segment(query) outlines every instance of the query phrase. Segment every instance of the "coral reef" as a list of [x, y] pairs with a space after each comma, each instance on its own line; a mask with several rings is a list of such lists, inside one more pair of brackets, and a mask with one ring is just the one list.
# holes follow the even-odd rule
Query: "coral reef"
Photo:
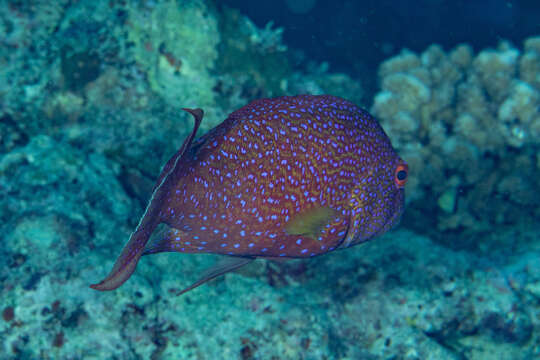
[[297, 53], [287, 54], [287, 47], [283, 45], [281, 38], [283, 29], [273, 29], [271, 22], [266, 25], [264, 29], [258, 29], [251, 20], [240, 14], [237, 10], [224, 8], [222, 16], [219, 22], [222, 41], [219, 45], [220, 53], [220, 60], [216, 63], [215, 76], [218, 80], [216, 90], [218, 94], [216, 101], [221, 107], [231, 111], [245, 105], [247, 101], [256, 98], [284, 95], [311, 94], [328, 94], [344, 97], [359, 104], [367, 102], [366, 95], [358, 79], [352, 79], [344, 74], [330, 72], [326, 63], [317, 64], [310, 61], [304, 69], [293, 66], [299, 56]]
[[[236, 11], [203, 0], [165, 1], [9, 1], [0, 3], [0, 240], [0, 359], [176, 358], [199, 359], [531, 359], [540, 357], [540, 282], [538, 225], [504, 227], [482, 234], [481, 242], [490, 252], [457, 251], [404, 228], [356, 249], [304, 261], [281, 263], [258, 261], [237, 273], [228, 274], [179, 298], [173, 295], [217, 259], [209, 255], [164, 254], [143, 258], [134, 276], [116, 292], [98, 293], [87, 286], [104, 275], [138, 221], [162, 163], [175, 151], [192, 125], [190, 119], [178, 110], [186, 105], [206, 108], [205, 130], [220, 122], [226, 114], [256, 97], [308, 92], [340, 95], [361, 104], [367, 101], [362, 84], [346, 75], [330, 72], [327, 64], [310, 63], [282, 43], [282, 30], [269, 24], [261, 28]], [[540, 85], [540, 39], [531, 38], [520, 51], [507, 44], [475, 55], [466, 44], [446, 53], [435, 45], [419, 56], [408, 51], [380, 66], [383, 91], [377, 95], [373, 108], [413, 171], [405, 224], [433, 236], [432, 214], [438, 214], [438, 229], [492, 230], [498, 224], [538, 218], [537, 199], [540, 158], [538, 150], [538, 93]]]
[[[537, 179], [540, 175], [538, 164], [540, 129], [540, 89], [538, 80], [540, 64], [539, 37], [525, 40], [523, 52], [504, 42], [495, 50], [484, 50], [475, 56], [469, 46], [461, 45], [446, 53], [436, 44], [419, 55], [406, 50], [381, 64], [379, 71], [382, 90], [375, 97], [372, 110], [379, 118], [402, 155], [409, 163], [412, 170], [408, 198], [415, 217], [418, 229], [426, 228], [418, 218], [424, 214], [438, 214], [434, 233], [442, 234], [440, 230], [463, 231], [467, 234], [485, 231], [498, 224], [514, 224], [520, 222], [538, 222], [540, 211], [535, 200], [540, 189]], [[459, 232], [458, 246], [470, 246], [468, 238]], [[435, 203], [427, 199], [436, 199], [437, 206], [428, 205]], [[446, 231], [446, 241], [451, 242]]]
[[[218, 57], [217, 45], [221, 38], [218, 28], [217, 20], [204, 1], [179, 1], [171, 0], [157, 3], [151, 8], [144, 8], [145, 5], [130, 7], [127, 12], [127, 41], [133, 45], [130, 50], [136, 62], [138, 70], [144, 73], [151, 89], [170, 106], [178, 108], [179, 104], [189, 107], [201, 107], [208, 110], [211, 119], [221, 115], [212, 113], [215, 101], [213, 89], [217, 80], [209, 75]], [[208, 122], [202, 126], [209, 128], [215, 126], [212, 122]]]
[[[230, 274], [179, 298], [173, 295], [215, 259], [209, 255], [164, 254], [143, 259], [135, 275], [122, 287], [112, 293], [99, 293], [87, 288], [89, 282], [112, 265], [112, 254], [129, 234], [128, 209], [135, 205], [116, 178], [119, 167], [97, 153], [84, 154], [81, 150], [42, 135], [0, 159], [0, 187], [12, 196], [1, 207], [5, 246], [0, 261], [2, 312], [0, 331], [5, 358], [97, 358], [105, 356], [123, 358], [199, 358], [203, 359], [330, 358], [485, 359], [495, 352], [499, 359], [528, 359], [540, 356], [539, 317], [540, 279], [538, 229], [529, 233], [530, 241], [508, 251], [486, 257], [450, 250], [404, 229], [354, 250], [341, 252], [311, 260], [286, 263], [257, 262], [237, 274]], [[492, 236], [509, 237], [515, 234], [497, 233]], [[8, 213], [20, 215], [5, 218]]]

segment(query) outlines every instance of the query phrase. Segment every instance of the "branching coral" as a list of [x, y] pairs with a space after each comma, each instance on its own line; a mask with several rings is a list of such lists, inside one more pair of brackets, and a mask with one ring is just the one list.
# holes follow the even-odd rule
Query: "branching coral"
[[532, 38], [525, 41], [523, 53], [506, 42], [501, 43], [497, 49], [484, 50], [475, 56], [469, 46], [461, 45], [446, 53], [435, 44], [419, 55], [406, 50], [400, 55], [384, 62], [379, 68], [382, 90], [376, 95], [372, 111], [377, 115], [411, 168], [411, 179], [408, 198], [420, 211], [433, 210], [433, 204], [437, 202], [439, 230], [465, 228], [472, 230], [486, 229], [492, 223], [513, 223], [520, 220], [538, 218], [540, 214], [531, 201], [540, 190], [537, 180], [539, 175], [538, 158], [540, 130], [540, 38]]

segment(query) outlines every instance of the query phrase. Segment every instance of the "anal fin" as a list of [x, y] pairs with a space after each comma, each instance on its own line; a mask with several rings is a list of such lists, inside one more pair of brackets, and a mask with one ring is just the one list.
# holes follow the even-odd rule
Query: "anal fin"
[[181, 295], [217, 277], [226, 273], [234, 270], [246, 265], [254, 260], [254, 258], [248, 257], [231, 257], [227, 256], [222, 258], [214, 265], [210, 268], [203, 272], [198, 280], [189, 286], [182, 290], [177, 293], [177, 296]]

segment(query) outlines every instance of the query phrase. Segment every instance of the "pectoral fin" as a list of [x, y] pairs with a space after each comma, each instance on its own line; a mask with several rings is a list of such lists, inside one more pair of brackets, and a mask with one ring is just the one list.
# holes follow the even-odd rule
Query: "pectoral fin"
[[310, 209], [294, 216], [286, 226], [286, 232], [290, 235], [302, 235], [307, 236], [313, 239], [317, 239], [326, 225], [330, 224], [339, 214], [339, 212], [327, 206], [325, 207], [321, 207]]

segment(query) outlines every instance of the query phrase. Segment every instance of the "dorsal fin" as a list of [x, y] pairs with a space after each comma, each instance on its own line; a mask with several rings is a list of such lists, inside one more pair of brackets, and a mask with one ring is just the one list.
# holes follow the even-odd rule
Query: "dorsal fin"
[[182, 146], [167, 162], [164, 166], [154, 186], [153, 191], [161, 184], [163, 180], [170, 172], [175, 166], [177, 162], [191, 145], [194, 139], [198, 129], [202, 121], [204, 113], [202, 109], [199, 108], [195, 109], [183, 108], [181, 109], [191, 114], [194, 118], [195, 122], [193, 130], [189, 136], [184, 142]]
[[131, 275], [134, 271], [139, 260], [152, 233], [161, 221], [159, 216], [159, 212], [167, 194], [167, 180], [169, 175], [173, 172], [182, 156], [191, 144], [200, 125], [204, 112], [200, 109], [182, 109], [188, 112], [194, 117], [195, 123], [194, 129], [190, 135], [184, 142], [182, 146], [165, 165], [157, 181], [148, 205], [135, 230], [116, 261], [112, 269], [105, 279], [98, 283], [90, 286], [91, 288], [102, 291], [107, 290], [114, 290], [125, 282]]

